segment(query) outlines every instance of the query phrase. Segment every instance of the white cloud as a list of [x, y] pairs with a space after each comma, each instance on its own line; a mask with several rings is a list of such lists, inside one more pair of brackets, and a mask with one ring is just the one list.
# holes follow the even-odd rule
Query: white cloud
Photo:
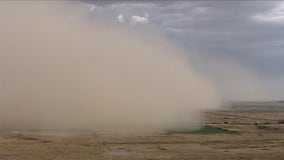
[[259, 21], [275, 23], [284, 23], [284, 2], [280, 2], [278, 6], [267, 13], [260, 14], [253, 16], [254, 19]]
[[130, 20], [130, 24], [134, 25], [139, 24], [145, 24], [149, 22], [148, 18], [145, 16], [146, 17], [142, 16], [135, 16], [135, 15], [131, 17]]
[[100, 12], [103, 8], [100, 6], [99, 6], [92, 4], [84, 4], [82, 5], [83, 9], [84, 9], [89, 12]]
[[95, 10], [96, 6], [92, 4], [87, 4], [87, 7], [88, 11], [93, 12]]
[[144, 16], [128, 15], [129, 16], [125, 15], [124, 15], [120, 13], [119, 15], [118, 13], [117, 19], [119, 23], [124, 23], [126, 20], [127, 18], [130, 25], [132, 25], [145, 24], [149, 22], [149, 18], [148, 20], [149, 15], [146, 13], [144, 13]]
[[124, 16], [121, 14], [119, 14], [117, 18], [118, 20], [118, 22], [122, 23], [126, 20], [124, 20]]

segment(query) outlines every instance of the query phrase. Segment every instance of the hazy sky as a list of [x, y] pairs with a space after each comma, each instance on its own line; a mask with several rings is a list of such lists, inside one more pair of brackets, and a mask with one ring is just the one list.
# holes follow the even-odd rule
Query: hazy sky
[[263, 84], [273, 92], [284, 93], [281, 87], [284, 74], [284, 1], [189, 1], [157, 1], [153, 2], [149, 1], [142, 2], [124, 1], [119, 1], [104, 3], [100, 1], [91, 1], [87, 7], [91, 15], [102, 16], [107, 20], [135, 27], [155, 26], [167, 35], [169, 39], [187, 49], [196, 51], [200, 54], [208, 54], [219, 57], [225, 56], [246, 67], [253, 71], [261, 79]]
[[[91, 5], [84, 6], [89, 12], [91, 16], [100, 16], [109, 21], [135, 28], [151, 26], [155, 26], [161, 31], [165, 33], [170, 40], [190, 51], [193, 51], [201, 55], [209, 55], [213, 57], [218, 57], [219, 61], [225, 56], [242, 66], [244, 66], [255, 73], [265, 87], [273, 94], [284, 96], [284, 88], [282, 83], [284, 78], [284, 1], [188, 1], [157, 1], [153, 2], [149, 1], [142, 2], [124, 1], [117, 1], [105, 3], [101, 1], [87, 1]], [[206, 62], [202, 67], [206, 67]]]

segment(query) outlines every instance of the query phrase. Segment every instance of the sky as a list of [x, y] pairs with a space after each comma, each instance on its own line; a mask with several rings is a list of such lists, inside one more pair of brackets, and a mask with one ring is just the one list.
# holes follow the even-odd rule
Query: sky
[[[183, 48], [190, 53], [192, 63], [196, 68], [216, 81], [222, 84], [225, 78], [229, 81], [234, 81], [231, 75], [235, 74], [245, 78], [237, 78], [236, 82], [229, 85], [239, 86], [238, 82], [242, 84], [249, 82], [248, 84], [255, 83], [263, 88], [266, 95], [266, 99], [284, 99], [284, 1], [173, 1], [141, 1], [137, 2], [131, 1], [87, 1], [81, 5], [88, 13], [91, 18], [101, 17], [109, 22], [137, 29], [153, 27], [163, 33], [170, 41]], [[251, 87], [249, 85], [244, 88]]]

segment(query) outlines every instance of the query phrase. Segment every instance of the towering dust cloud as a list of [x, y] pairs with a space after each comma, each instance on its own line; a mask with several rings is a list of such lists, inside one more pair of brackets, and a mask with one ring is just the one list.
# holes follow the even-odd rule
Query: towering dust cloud
[[168, 42], [161, 36], [135, 32], [125, 28], [109, 25], [88, 19], [75, 10], [71, 5], [54, 2], [9, 2], [1, 1], [0, 7], [0, 128], [32, 128], [47, 129], [68, 128], [91, 129], [99, 127], [175, 127], [181, 124], [189, 127], [200, 122], [199, 112], [205, 109], [215, 108], [219, 105], [218, 98], [212, 86], [191, 68], [181, 51]]

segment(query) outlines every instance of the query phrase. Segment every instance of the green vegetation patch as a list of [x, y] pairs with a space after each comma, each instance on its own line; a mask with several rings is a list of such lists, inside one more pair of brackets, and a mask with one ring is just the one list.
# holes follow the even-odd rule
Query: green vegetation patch
[[225, 133], [228, 134], [237, 133], [234, 131], [229, 131], [229, 130], [218, 127], [214, 127], [207, 125], [205, 125], [205, 126], [198, 130], [181, 129], [173, 130], [168, 130], [166, 131], [170, 134], [221, 134]]

